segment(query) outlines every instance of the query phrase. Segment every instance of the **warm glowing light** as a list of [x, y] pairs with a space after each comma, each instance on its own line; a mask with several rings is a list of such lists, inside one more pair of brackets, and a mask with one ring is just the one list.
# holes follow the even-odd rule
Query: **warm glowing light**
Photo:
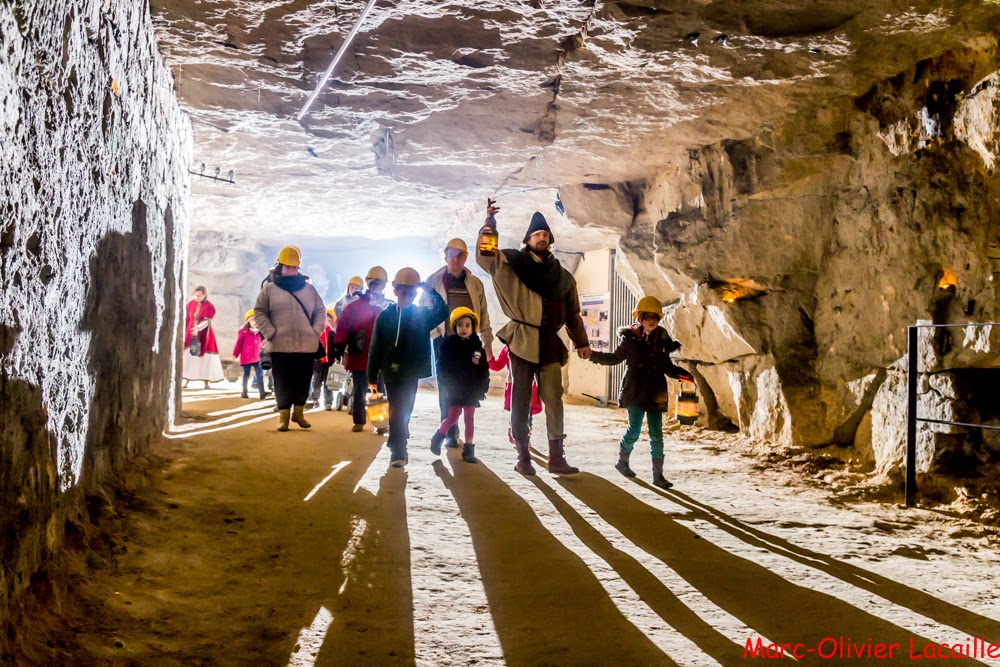
[[[698, 415], [698, 399], [694, 384], [681, 381], [681, 392], [677, 395], [675, 405], [675, 416], [681, 425], [693, 425], [697, 421]], [[690, 385], [690, 389], [685, 389], [685, 384]]]
[[941, 278], [938, 283], [938, 287], [943, 290], [954, 289], [957, 285], [958, 278], [951, 270], [943, 269]]
[[708, 284], [724, 302], [728, 304], [732, 304], [739, 300], [750, 299], [763, 295], [766, 291], [763, 286], [751, 279], [732, 279], [724, 281], [713, 281]]
[[375, 428], [383, 428], [388, 425], [389, 413], [389, 407], [386, 399], [382, 394], [376, 392], [368, 395], [366, 410], [366, 416]]

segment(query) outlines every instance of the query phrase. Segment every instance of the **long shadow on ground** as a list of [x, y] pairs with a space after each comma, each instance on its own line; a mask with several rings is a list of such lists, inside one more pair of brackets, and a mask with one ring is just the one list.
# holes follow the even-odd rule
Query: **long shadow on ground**
[[[862, 644], [869, 637], [875, 642], [898, 644], [903, 648], [895, 656], [906, 655], [911, 637], [915, 645], [922, 647], [928, 640], [829, 595], [792, 583], [764, 567], [731, 553], [703, 538], [671, 516], [645, 503], [607, 480], [587, 473], [581, 473], [571, 478], [556, 478], [560, 485], [588, 506], [638, 547], [662, 561], [710, 600], [770, 640], [779, 644], [802, 644], [806, 647], [816, 647], [827, 637], [850, 637]], [[803, 664], [826, 664], [818, 656], [812, 655], [803, 660]], [[980, 664], [974, 661], [949, 659], [946, 664]], [[698, 509], [694, 518], [710, 519], [706, 511]], [[578, 533], [594, 541], [589, 530], [581, 529]], [[673, 501], [674, 495], [664, 494]]]
[[449, 452], [455, 475], [440, 461], [434, 463], [437, 474], [453, 495], [470, 530], [490, 609], [508, 665], [579, 664], [669, 665], [675, 664], [629, 621], [622, 615], [587, 565], [544, 527], [528, 504], [482, 463], [475, 465], [462, 464], [455, 452]]

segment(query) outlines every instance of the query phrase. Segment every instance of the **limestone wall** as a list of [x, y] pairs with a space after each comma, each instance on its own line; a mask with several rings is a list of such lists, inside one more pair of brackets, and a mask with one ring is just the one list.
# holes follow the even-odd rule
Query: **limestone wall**
[[[720, 420], [728, 420], [747, 434], [783, 446], [856, 445], [881, 474], [896, 471], [902, 459], [905, 411], [906, 326], [917, 322], [954, 323], [996, 320], [997, 297], [997, 186], [994, 159], [998, 135], [996, 91], [997, 47], [993, 41], [958, 49], [919, 63], [857, 96], [746, 135], [692, 150], [687, 164], [667, 166], [647, 179], [626, 184], [635, 198], [632, 225], [619, 244], [626, 275], [644, 292], [657, 294], [672, 307], [666, 321], [682, 345], [682, 356], [698, 365], [700, 386]], [[974, 419], [976, 397], [962, 394], [954, 375], [967, 365], [996, 366], [996, 336], [990, 331], [959, 330], [922, 337], [922, 417]], [[924, 471], [953, 456], [946, 450], [959, 446], [970, 460], [984, 459], [978, 435], [959, 438], [946, 427], [922, 427], [919, 471]]]
[[0, 610], [0, 659], [19, 641], [13, 625], [25, 590], [42, 591], [66, 541], [78, 540], [91, 495], [161, 432], [171, 408], [181, 265], [185, 256], [190, 128], [174, 97], [172, 78], [158, 56], [147, 3], [109, 3], [98, 0], [75, 0], [65, 3], [29, 0], [0, 5], [0, 302]]

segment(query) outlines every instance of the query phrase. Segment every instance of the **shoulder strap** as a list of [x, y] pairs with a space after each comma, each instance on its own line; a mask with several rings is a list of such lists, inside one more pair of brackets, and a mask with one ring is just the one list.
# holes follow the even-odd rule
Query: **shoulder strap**
[[289, 291], [289, 293], [297, 302], [299, 304], [309, 323], [312, 324], [312, 318], [310, 314], [302, 302], [297, 296], [294, 292]]

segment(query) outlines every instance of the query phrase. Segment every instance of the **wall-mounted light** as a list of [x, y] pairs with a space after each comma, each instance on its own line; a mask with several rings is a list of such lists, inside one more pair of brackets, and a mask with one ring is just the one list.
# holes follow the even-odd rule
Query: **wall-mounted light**
[[938, 288], [942, 290], [956, 290], [958, 279], [955, 273], [947, 269], [943, 269], [940, 277], [938, 281]]
[[226, 178], [221, 178], [221, 167], [216, 166], [214, 175], [205, 174], [206, 164], [201, 162], [199, 171], [196, 171], [189, 169], [189, 174], [208, 179], [233, 185], [235, 184], [235, 170], [231, 169], [229, 170]]
[[714, 280], [709, 282], [709, 286], [713, 289], [721, 300], [727, 304], [731, 304], [741, 300], [756, 298], [766, 293], [764, 287], [751, 279], [731, 279], [729, 280]]

